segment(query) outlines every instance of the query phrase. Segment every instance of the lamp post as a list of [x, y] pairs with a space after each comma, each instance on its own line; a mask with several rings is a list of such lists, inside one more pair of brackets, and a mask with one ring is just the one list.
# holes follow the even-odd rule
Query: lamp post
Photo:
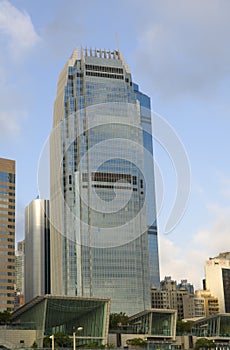
[[52, 341], [52, 350], [54, 350], [54, 335], [51, 335], [50, 338]]
[[[73, 332], [73, 350], [76, 350], [76, 334], [77, 333]], [[77, 332], [79, 332], [83, 330], [83, 327], [79, 326], [77, 329]], [[53, 348], [52, 350], [54, 350]]]

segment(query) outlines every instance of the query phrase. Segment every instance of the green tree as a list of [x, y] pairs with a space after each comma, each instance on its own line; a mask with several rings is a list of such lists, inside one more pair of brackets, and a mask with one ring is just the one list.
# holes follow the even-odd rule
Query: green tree
[[32, 348], [34, 349], [38, 347], [37, 343], [35, 342], [37, 341], [34, 341], [31, 347]]
[[[55, 348], [58, 347], [72, 347], [72, 340], [69, 336], [64, 333], [59, 332], [59, 333], [54, 334], [54, 342]], [[43, 338], [43, 347], [51, 347], [51, 344], [52, 340], [50, 339], [50, 335], [47, 335], [47, 336]]]
[[122, 325], [127, 325], [129, 320], [129, 318], [127, 314], [122, 312], [118, 313], [114, 313], [110, 314], [110, 316], [109, 329], [114, 330], [122, 328]]
[[148, 342], [141, 338], [132, 338], [134, 339], [129, 339], [126, 341], [127, 345], [141, 346], [142, 347], [146, 346], [147, 343]]
[[90, 341], [92, 342], [90, 342], [82, 347], [84, 347], [84, 348], [99, 349], [105, 349], [106, 346], [101, 344], [97, 344], [97, 343]]
[[50, 335], [48, 335], [44, 337], [43, 340], [43, 347], [46, 348], [50, 348], [51, 346], [51, 342]]
[[68, 347], [72, 345], [72, 339], [67, 335], [65, 333], [59, 332], [54, 335], [55, 343], [58, 347]]
[[214, 348], [215, 346], [214, 342], [211, 340], [207, 338], [200, 338], [196, 341], [195, 348], [197, 350], [201, 348]]
[[182, 335], [185, 334], [190, 333], [192, 332], [192, 328], [194, 323], [194, 321], [186, 321], [188, 322], [181, 321], [177, 321], [176, 331], [178, 335]]
[[10, 312], [5, 310], [6, 311], [0, 312], [0, 323], [1, 325], [6, 324], [8, 324], [10, 321], [11, 314]]

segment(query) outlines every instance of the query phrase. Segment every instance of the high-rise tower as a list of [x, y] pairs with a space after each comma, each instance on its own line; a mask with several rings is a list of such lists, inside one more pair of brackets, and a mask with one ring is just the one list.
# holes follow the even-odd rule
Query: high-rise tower
[[14, 295], [15, 273], [15, 160], [0, 158], [0, 237], [1, 241], [0, 250], [0, 312], [5, 310], [14, 311]]
[[157, 232], [154, 179], [152, 139], [150, 101], [149, 97], [140, 92], [138, 86], [132, 82], [131, 73], [119, 51], [87, 50], [79, 52], [76, 48], [59, 77], [54, 109], [53, 126], [51, 137], [51, 197], [50, 201], [51, 221], [51, 293], [56, 294], [104, 297], [111, 298], [112, 312], [125, 312], [132, 314], [150, 308], [150, 285], [159, 286], [159, 274]]
[[50, 294], [50, 236], [49, 213], [49, 201], [47, 200], [37, 198], [28, 205], [25, 210], [25, 301], [27, 302], [39, 295]]

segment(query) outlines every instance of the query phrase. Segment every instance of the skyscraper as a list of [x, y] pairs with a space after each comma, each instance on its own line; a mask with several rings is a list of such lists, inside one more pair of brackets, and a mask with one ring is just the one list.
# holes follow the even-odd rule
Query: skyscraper
[[51, 136], [51, 180], [50, 184], [51, 196], [50, 202], [51, 220], [51, 290], [53, 294], [88, 296], [111, 298], [112, 312], [125, 312], [132, 314], [150, 308], [150, 285], [159, 286], [159, 270], [153, 160], [150, 98], [139, 91], [138, 85], [133, 83], [130, 71], [119, 51], [86, 50], [79, 53], [76, 48], [59, 77], [53, 117], [53, 128]]
[[14, 295], [15, 273], [15, 160], [0, 158], [0, 238], [1, 242], [0, 249], [0, 311], [8, 310], [9, 311], [13, 311], [14, 307]]
[[49, 214], [49, 201], [42, 199], [35, 199], [25, 208], [25, 301], [27, 302], [39, 295], [50, 294], [50, 237]]

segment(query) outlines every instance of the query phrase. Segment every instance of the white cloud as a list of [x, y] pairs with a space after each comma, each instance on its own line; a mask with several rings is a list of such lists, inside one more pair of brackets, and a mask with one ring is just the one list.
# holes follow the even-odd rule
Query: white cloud
[[20, 135], [23, 119], [24, 121], [26, 117], [26, 113], [22, 111], [17, 110], [13, 110], [9, 111], [0, 111], [0, 126], [1, 124], [0, 133], [0, 138], [2, 142], [6, 139], [13, 138], [18, 136]]
[[[33, 24], [29, 15], [25, 11], [21, 11], [14, 7], [10, 2], [6, 0], [2, 0], [0, 3], [0, 22], [1, 44], [9, 49], [14, 59], [23, 58], [32, 47], [38, 43], [40, 39], [34, 28]], [[5, 50], [1, 50], [3, 55], [4, 52], [5, 54]]]
[[191, 247], [189, 244], [187, 248], [177, 246], [174, 242], [165, 236], [160, 236], [159, 239], [160, 263], [161, 281], [166, 276], [170, 276], [179, 283], [183, 279], [187, 279], [190, 283], [194, 284], [196, 289], [201, 289], [201, 281], [203, 277], [202, 273], [203, 271], [204, 257], [197, 256], [197, 252], [194, 250], [191, 251]]
[[230, 177], [229, 175], [222, 172], [218, 170], [217, 172], [216, 170], [216, 177], [218, 178], [220, 185], [220, 189], [219, 193], [221, 196], [229, 201], [230, 197]]
[[206, 260], [210, 257], [217, 256], [220, 252], [230, 251], [230, 207], [225, 207], [223, 208], [216, 205], [213, 205], [208, 208], [210, 213], [213, 215], [213, 220], [207, 228], [197, 231], [191, 239], [183, 246], [177, 246], [175, 242], [164, 235], [159, 237], [160, 264], [161, 270], [161, 279], [163, 279], [165, 275], [171, 275], [175, 280], [179, 281], [182, 279], [188, 279], [190, 283], [194, 284], [196, 289], [200, 289], [202, 286], [201, 282], [204, 277], [204, 265]]
[[157, 93], [164, 95], [187, 94], [195, 94], [200, 97], [202, 91], [206, 97], [211, 92], [215, 92], [221, 82], [229, 75], [229, 71], [230, 49], [228, 43], [229, 39], [228, 34], [230, 30], [230, 24], [228, 16], [230, 9], [230, 2], [223, 0], [184, 1], [180, 0], [171, 1], [165, 0], [163, 6], [161, 1], [155, 1], [149, 4], [148, 10], [143, 27], [139, 34], [137, 51], [136, 55], [137, 61], [137, 67], [141, 75], [147, 77], [152, 87], [157, 87]]
[[19, 10], [6, 0], [0, 0], [0, 107], [1, 105], [0, 114], [0, 140], [5, 143], [5, 141], [18, 139], [22, 134], [24, 122], [28, 115], [26, 111], [25, 102], [28, 98], [28, 92], [26, 97], [25, 95], [25, 82], [28, 78], [23, 67], [26, 58], [33, 47], [39, 42], [40, 38], [36, 33], [30, 17], [27, 13]]
[[214, 220], [210, 227], [200, 231], [195, 234], [193, 240], [199, 250], [203, 250], [206, 254], [206, 258], [217, 255], [221, 252], [230, 250], [230, 207], [225, 207], [223, 208], [216, 205], [209, 206], [209, 210], [213, 216]]

